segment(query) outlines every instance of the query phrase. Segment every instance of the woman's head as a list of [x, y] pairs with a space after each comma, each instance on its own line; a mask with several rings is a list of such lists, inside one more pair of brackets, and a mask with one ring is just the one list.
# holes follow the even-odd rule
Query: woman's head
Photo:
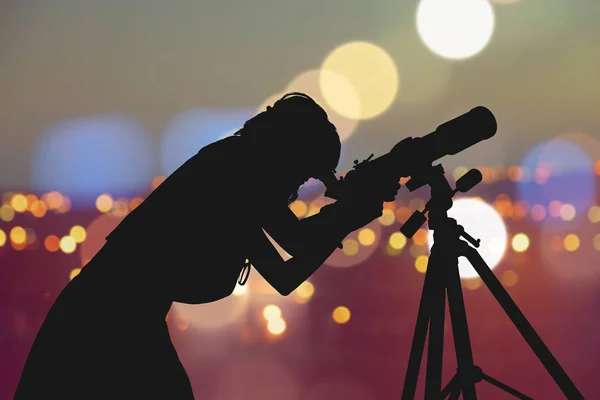
[[335, 171], [340, 158], [341, 144], [339, 136], [335, 127], [328, 119], [327, 113], [310, 97], [302, 93], [293, 92], [285, 95], [266, 110], [248, 121], [236, 135], [247, 137], [253, 148], [252, 151], [261, 159], [266, 173], [270, 178], [279, 180], [278, 188], [289, 190], [292, 196], [306, 180], [312, 177], [317, 179], [324, 174]]

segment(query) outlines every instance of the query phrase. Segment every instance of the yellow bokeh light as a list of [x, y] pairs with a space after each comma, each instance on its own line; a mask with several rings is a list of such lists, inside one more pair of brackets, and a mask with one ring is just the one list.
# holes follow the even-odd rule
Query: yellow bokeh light
[[76, 243], [81, 243], [85, 241], [86, 237], [86, 232], [85, 228], [79, 225], [74, 225], [70, 230], [69, 236], [73, 237]]
[[11, 230], [9, 235], [12, 242], [16, 244], [24, 244], [26, 241], [26, 232], [24, 228], [19, 226], [14, 226]]
[[286, 329], [286, 323], [284, 319], [280, 318], [275, 318], [277, 319], [272, 319], [268, 320], [267, 327], [268, 330], [271, 334], [276, 335], [281, 335]]
[[517, 273], [512, 270], [508, 270], [503, 273], [502, 277], [502, 281], [503, 285], [508, 286], [513, 286], [517, 283], [518, 277]]
[[523, 252], [527, 250], [530, 244], [530, 242], [528, 236], [524, 233], [517, 233], [513, 238], [511, 243], [514, 250], [514, 251], [519, 252]]
[[5, 232], [4, 231], [0, 229], [0, 247], [4, 246], [5, 245], [7, 240], [7, 236]]
[[114, 200], [113, 200], [112, 196], [111, 196], [107, 194], [101, 194], [96, 200], [95, 205], [96, 203], [96, 208], [101, 212], [106, 213], [110, 211], [112, 209]]
[[600, 234], [598, 234], [594, 236], [593, 241], [593, 247], [598, 251], [600, 251]]
[[600, 222], [600, 207], [596, 206], [593, 206], [589, 208], [588, 213], [588, 217], [591, 223], [596, 223]]
[[576, 211], [573, 205], [569, 204], [563, 204], [560, 208], [560, 214], [561, 218], [565, 221], [570, 221], [574, 219], [576, 215]]
[[11, 199], [10, 204], [15, 211], [21, 213], [26, 211], [28, 207], [28, 204], [26, 196], [22, 194], [15, 194]]
[[343, 306], [339, 306], [334, 309], [332, 316], [335, 322], [339, 324], [343, 324], [348, 322], [350, 320], [351, 316], [350, 310], [347, 307]]
[[69, 254], [74, 252], [76, 248], [76, 242], [74, 238], [70, 236], [65, 236], [60, 239], [60, 240], [59, 244], [60, 248], [64, 253]]
[[359, 245], [357, 241], [353, 239], [347, 239], [342, 242], [343, 248], [343, 252], [348, 256], [352, 256], [356, 255], [359, 251]]
[[9, 205], [7, 204], [3, 204], [0, 208], [0, 219], [5, 222], [9, 222], [13, 220], [15, 215], [14, 209]]
[[428, 256], [424, 255], [421, 255], [416, 258], [415, 263], [415, 267], [417, 271], [421, 273], [425, 273], [427, 269], [428, 260]]
[[[344, 43], [328, 54], [321, 67], [320, 85], [324, 96], [328, 104], [340, 114], [352, 119], [368, 119], [376, 117], [388, 109], [396, 97], [399, 86], [399, 75], [395, 63], [389, 54], [382, 48], [372, 43], [361, 41]], [[359, 101], [358, 113], [349, 111], [347, 90], [340, 90], [340, 81], [339, 77], [343, 77], [354, 88]]]
[[366, 246], [371, 246], [375, 242], [376, 236], [375, 232], [372, 229], [368, 228], [364, 228], [359, 231], [358, 236], [358, 240], [361, 245]]
[[292, 202], [289, 207], [296, 216], [296, 217], [301, 218], [305, 216], [308, 210], [308, 206], [305, 201], [299, 200], [295, 200], [297, 201]]
[[263, 312], [263, 317], [268, 321], [274, 319], [280, 319], [282, 315], [281, 309], [277, 306], [273, 304], [271, 304], [264, 307]]
[[81, 269], [79, 268], [74, 268], [70, 273], [70, 280], [74, 279], [81, 271]]
[[[350, 118], [346, 115], [359, 115], [360, 102], [357, 94], [353, 86], [344, 78], [334, 73], [317, 69], [311, 69], [300, 74], [293, 78], [286, 88], [286, 92], [299, 92], [307, 94], [318, 104], [322, 107], [327, 114], [329, 121], [335, 126], [342, 143], [348, 139], [355, 131], [358, 125], [358, 118]], [[328, 82], [336, 86], [336, 95], [344, 101], [340, 104], [345, 111], [345, 115], [332, 107], [323, 95], [320, 81], [322, 73], [328, 77]]]
[[571, 252], [577, 250], [580, 244], [580, 241], [577, 235], [573, 234], [568, 234], [565, 238], [563, 243], [566, 250]]
[[406, 237], [400, 232], [395, 232], [390, 235], [389, 239], [389, 243], [392, 248], [398, 250], [404, 248], [407, 242]]
[[388, 208], [384, 208], [382, 214], [378, 219], [381, 224], [385, 226], [389, 226], [395, 223], [396, 221], [396, 215], [394, 210]]
[[294, 291], [297, 296], [301, 301], [299, 302], [304, 302], [311, 298], [314, 294], [315, 290], [314, 286], [311, 282], [307, 281], [305, 281]]

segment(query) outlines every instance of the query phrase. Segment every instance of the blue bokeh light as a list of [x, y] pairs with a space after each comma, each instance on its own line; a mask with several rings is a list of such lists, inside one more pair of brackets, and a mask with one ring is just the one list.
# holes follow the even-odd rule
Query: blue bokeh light
[[98, 195], [108, 193], [116, 197], [121, 196], [127, 197], [137, 194], [150, 187], [154, 171], [153, 158], [153, 148], [144, 128], [138, 121], [127, 117], [107, 115], [70, 120], [56, 125], [45, 131], [36, 143], [31, 160], [31, 180], [35, 191], [46, 192], [56, 190], [69, 197], [74, 208], [94, 207], [94, 202]]
[[175, 117], [167, 126], [163, 134], [161, 145], [161, 173], [166, 176], [170, 175], [185, 162], [194, 155], [203, 147], [224, 137], [232, 134], [243, 126], [246, 121], [256, 115], [256, 108], [247, 109], [243, 108], [235, 109], [195, 108], [184, 112]]
[[[530, 150], [522, 160], [520, 166], [530, 172], [531, 178], [518, 183], [516, 188], [519, 200], [524, 200], [532, 204], [540, 204], [547, 207], [552, 200], [556, 200], [573, 205], [579, 215], [586, 214], [587, 209], [595, 200], [595, 193], [596, 185], [593, 162], [585, 151], [575, 144], [564, 140], [552, 140], [539, 144]], [[534, 178], [536, 168], [542, 164], [551, 165], [551, 174], [546, 182], [541, 184], [536, 182]]]

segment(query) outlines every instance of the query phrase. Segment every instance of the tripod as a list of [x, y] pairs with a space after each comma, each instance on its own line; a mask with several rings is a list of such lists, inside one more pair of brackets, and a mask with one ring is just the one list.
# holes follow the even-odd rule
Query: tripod
[[[414, 399], [420, 366], [423, 355], [428, 327], [429, 331], [425, 391], [425, 399], [458, 399], [461, 392], [464, 400], [477, 400], [475, 383], [484, 380], [520, 399], [531, 399], [516, 390], [487, 375], [474, 364], [458, 267], [458, 257], [465, 256], [501, 306], [567, 398], [571, 400], [584, 398], [578, 390], [477, 251], [467, 243], [479, 248], [480, 241], [473, 238], [453, 219], [448, 217], [447, 212], [452, 206], [452, 198], [457, 191], [466, 192], [481, 181], [483, 175], [476, 169], [472, 169], [456, 182], [457, 188], [453, 190], [444, 176], [444, 168], [440, 165], [426, 167], [419, 176], [414, 176], [405, 184], [411, 192], [428, 183], [431, 188], [431, 197], [423, 212], [417, 210], [399, 230], [410, 239], [426, 220], [424, 213], [429, 212], [429, 229], [434, 230], [434, 241], [427, 267], [404, 385], [402, 399]], [[457, 372], [442, 391], [442, 362], [446, 292], [447, 292], [457, 363]]]

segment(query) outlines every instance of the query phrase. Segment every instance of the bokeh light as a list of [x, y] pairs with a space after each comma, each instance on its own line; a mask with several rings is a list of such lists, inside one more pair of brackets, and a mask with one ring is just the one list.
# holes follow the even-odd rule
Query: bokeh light
[[428, 256], [424, 255], [420, 255], [416, 257], [415, 262], [415, 267], [417, 271], [421, 273], [425, 273], [426, 272], [429, 259]]
[[281, 310], [278, 306], [271, 304], [266, 306], [265, 306], [263, 310], [263, 314], [264, 318], [268, 321], [273, 319], [277, 319], [281, 318], [282, 312], [281, 314]]
[[[534, 181], [519, 181], [516, 187], [517, 197], [532, 204], [531, 217], [535, 222], [544, 219], [543, 229], [551, 230], [557, 232], [566, 229], [566, 225], [561, 221], [553, 219], [545, 219], [546, 213], [543, 205], [547, 205], [552, 201], [558, 201], [562, 204], [568, 204], [576, 210], [588, 209], [595, 199], [596, 183], [593, 168], [593, 163], [585, 151], [575, 144], [565, 140], [556, 139], [540, 143], [531, 149], [521, 161], [521, 167], [533, 171], [545, 170], [544, 174], [549, 174], [547, 179], [542, 183]], [[568, 215], [570, 210], [566, 210]]]
[[0, 219], [5, 222], [9, 222], [13, 220], [15, 216], [15, 212], [13, 208], [8, 204], [3, 204], [0, 208]]
[[572, 252], [578, 249], [580, 244], [580, 240], [576, 234], [569, 234], [565, 237], [564, 242], [564, 246], [566, 250]]
[[7, 236], [5, 232], [4, 231], [0, 229], [0, 247], [4, 246], [5, 245], [7, 240]]
[[71, 280], [75, 278], [81, 272], [81, 268], [76, 268], [72, 270], [71, 271], [69, 275], [69, 279]]
[[60, 240], [59, 244], [60, 248], [64, 253], [69, 254], [73, 253], [76, 249], [77, 244], [75, 240], [75, 239], [70, 236], [63, 236]]
[[33, 153], [31, 170], [32, 174], [32, 184], [35, 190], [44, 191], [56, 190], [70, 198], [76, 207], [93, 207], [93, 202], [100, 193], [109, 192], [115, 195], [129, 196], [144, 189], [152, 178], [153, 164], [153, 148], [144, 127], [133, 119], [117, 116], [99, 116], [72, 120], [53, 126], [44, 132], [37, 142]]
[[197, 108], [185, 111], [174, 117], [167, 125], [162, 135], [160, 156], [161, 160], [161, 173], [167, 177], [204, 147], [228, 134], [241, 128], [245, 122], [256, 114], [254, 109], [244, 109]]
[[[400, 76], [394, 61], [386, 50], [372, 43], [363, 41], [356, 41], [342, 44], [329, 53], [321, 65], [321, 72], [319, 80], [323, 95], [330, 106], [339, 113], [350, 119], [371, 119], [384, 113], [392, 104], [397, 94], [400, 84]], [[349, 113], [348, 100], [349, 96], [346, 87], [341, 85], [339, 76], [343, 77], [355, 89], [359, 102], [359, 108], [351, 111], [358, 111], [358, 113]]]
[[491, 39], [494, 30], [495, 20], [493, 9], [487, 0], [457, 0], [453, 1], [439, 0], [421, 0], [417, 9], [416, 20], [417, 29], [421, 38], [427, 47], [434, 53], [444, 58], [451, 59], [465, 59], [473, 56], [482, 51]]
[[50, 235], [45, 238], [44, 243], [44, 247], [50, 252], [57, 252], [60, 248], [60, 238], [59, 238], [55, 235]]
[[503, 272], [502, 276], [501, 281], [504, 286], [508, 286], [508, 287], [516, 285], [516, 284], [518, 280], [518, 276], [516, 272], [512, 270], [507, 270]]
[[10, 234], [9, 234], [11, 242], [15, 243], [16, 244], [22, 244], [26, 242], [26, 232], [24, 228], [20, 226], [15, 226], [10, 230]]
[[333, 311], [332, 316], [334, 321], [339, 324], [344, 324], [348, 322], [350, 320], [351, 316], [350, 310], [347, 307], [343, 306], [337, 306]]
[[[495, 268], [502, 259], [505, 253], [507, 241], [507, 234], [506, 227], [502, 218], [492, 206], [481, 200], [473, 198], [461, 198], [453, 200], [453, 206], [448, 210], [448, 216], [455, 219], [459, 225], [463, 226], [466, 232], [474, 238], [481, 240], [481, 246], [477, 249], [482, 258], [491, 269]], [[458, 257], [458, 267], [461, 278], [473, 278], [478, 276], [477, 272], [465, 257]], [[434, 242], [433, 236], [434, 232], [429, 230], [428, 237], [429, 252]], [[494, 246], [488, 246], [492, 242]]]
[[114, 200], [113, 200], [112, 196], [111, 196], [107, 194], [103, 194], [97, 197], [95, 204], [98, 211], [105, 213], [110, 211], [112, 209]]
[[79, 225], [74, 225], [70, 230], [69, 236], [70, 236], [74, 239], [76, 243], [81, 243], [85, 241], [86, 237], [86, 233], [85, 228]]
[[308, 302], [315, 292], [315, 288], [313, 284], [309, 281], [305, 281], [293, 292], [296, 298], [296, 302], [300, 303], [304, 303]]
[[[567, 230], [558, 233], [548, 230], [541, 230], [538, 239], [536, 239], [540, 260], [539, 266], [550, 273], [553, 278], [562, 286], [573, 285], [573, 289], [582, 294], [586, 291], [596, 291], [596, 286], [589, 284], [600, 279], [600, 269], [597, 262], [598, 253], [594, 246], [594, 238], [598, 234], [597, 225], [588, 223], [579, 225], [576, 231]], [[573, 225], [571, 221], [567, 224]]]
[[[324, 264], [333, 267], [338, 267], [343, 268], [356, 266], [368, 259], [374, 253], [382, 239], [382, 227], [377, 219], [362, 228], [355, 231], [346, 236], [342, 243], [344, 249], [335, 249], [333, 253], [325, 260]], [[361, 240], [361, 231], [362, 233], [362, 243]]]
[[524, 233], [517, 233], [512, 239], [512, 246], [515, 252], [522, 252], [526, 251], [529, 247], [530, 243], [528, 236]]
[[28, 204], [27, 197], [22, 194], [15, 194], [12, 198], [10, 204], [14, 210], [15, 211], [19, 213], [25, 212], [27, 210]]
[[[329, 121], [335, 125], [339, 136], [342, 143], [352, 136], [358, 125], [358, 120], [360, 101], [354, 87], [346, 80], [342, 77], [332, 72], [322, 71], [318, 69], [311, 69], [300, 74], [293, 78], [287, 85], [285, 92], [299, 92], [307, 94], [312, 98], [324, 109], [328, 116]], [[343, 89], [341, 93], [345, 94], [343, 101], [339, 106], [342, 109], [331, 106], [324, 95], [319, 79], [324, 72], [331, 82], [336, 84], [338, 89]]]
[[275, 335], [279, 335], [283, 334], [287, 327], [285, 320], [281, 318], [272, 318], [268, 320], [267, 324], [267, 328], [270, 334]]
[[389, 243], [391, 247], [397, 250], [400, 250], [404, 248], [407, 242], [407, 240], [405, 236], [400, 232], [395, 232], [390, 235], [389, 239]]
[[359, 230], [358, 237], [358, 241], [361, 245], [366, 246], [370, 246], [374, 244], [376, 237], [374, 231], [369, 228], [364, 228]]

